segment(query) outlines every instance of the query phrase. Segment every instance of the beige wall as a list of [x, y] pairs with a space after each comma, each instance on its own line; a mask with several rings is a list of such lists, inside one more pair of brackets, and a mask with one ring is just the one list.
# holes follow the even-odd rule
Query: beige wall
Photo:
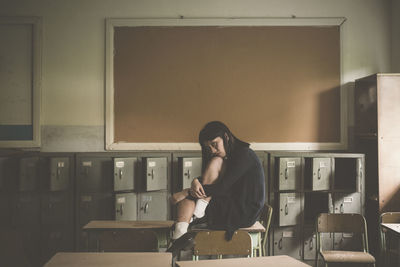
[[[377, 72], [391, 72], [391, 1], [373, 0], [289, 0], [285, 1], [277, 0], [155, 0], [140, 1], [136, 0], [26, 0], [0, 0], [0, 16], [41, 16], [43, 20], [42, 109], [42, 126], [51, 128], [52, 134], [45, 132], [42, 141], [44, 150], [72, 150], [76, 148], [92, 150], [103, 150], [104, 100], [104, 84], [105, 18], [124, 18], [187, 17], [289, 17], [293, 15], [300, 17], [346, 17], [343, 33], [343, 57], [342, 66], [344, 83], [352, 82], [357, 78]], [[72, 129], [70, 136], [65, 136], [68, 130], [60, 130], [53, 127], [83, 127], [87, 130]], [[80, 146], [89, 139], [96, 144], [90, 147]], [[86, 137], [82, 137], [78, 131], [86, 131]], [[400, 68], [394, 63], [392, 68]], [[93, 127], [94, 132], [90, 132], [89, 127]], [[399, 11], [398, 0], [395, 5]], [[351, 114], [349, 123], [352, 124]]]
[[392, 68], [391, 72], [400, 72], [400, 0], [392, 0]]

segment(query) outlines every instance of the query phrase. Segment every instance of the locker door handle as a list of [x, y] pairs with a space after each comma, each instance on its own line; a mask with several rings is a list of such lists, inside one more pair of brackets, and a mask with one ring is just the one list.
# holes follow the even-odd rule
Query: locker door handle
[[309, 245], [309, 249], [312, 250], [313, 248], [313, 239], [310, 239]]
[[289, 170], [287, 167], [285, 170], [285, 180], [287, 180], [289, 176]]
[[151, 173], [147, 174], [152, 177], [153, 180], [154, 178], [154, 169], [151, 169]]
[[341, 203], [340, 208], [340, 213], [344, 213], [344, 207], [343, 203]]
[[61, 173], [61, 171], [59, 167], [57, 170], [56, 177], [58, 180]]
[[191, 175], [190, 174], [190, 168], [187, 172], [187, 176], [189, 176], [186, 178], [190, 179]]
[[282, 244], [283, 242], [283, 238], [281, 238], [278, 243], [278, 248], [281, 249], [283, 248]]
[[322, 179], [321, 178], [321, 170], [319, 167], [318, 172], [318, 180]]
[[123, 173], [122, 169], [119, 169], [119, 178], [122, 179]]
[[121, 217], [123, 214], [123, 206], [121, 203], [120, 208], [120, 210], [119, 210]]
[[87, 177], [89, 174], [89, 169], [86, 167], [84, 170], [84, 173]]
[[288, 206], [289, 205], [285, 204], [285, 215], [288, 215]]
[[149, 204], [147, 202], [144, 206], [144, 213], [148, 213]]

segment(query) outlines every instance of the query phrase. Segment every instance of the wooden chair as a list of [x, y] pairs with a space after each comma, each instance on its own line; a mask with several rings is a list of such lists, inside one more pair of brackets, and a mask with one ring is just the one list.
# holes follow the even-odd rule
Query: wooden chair
[[232, 240], [228, 241], [225, 240], [225, 231], [202, 231], [197, 233], [195, 237], [195, 245], [193, 249], [193, 260], [198, 260], [200, 256], [206, 256], [217, 255], [218, 258], [222, 258], [223, 255], [240, 255], [250, 257], [252, 254], [252, 249], [251, 238], [248, 232], [239, 230], [233, 234]]
[[386, 231], [385, 229], [381, 227], [381, 223], [400, 223], [400, 212], [387, 212], [381, 214], [380, 219], [379, 230], [380, 228], [380, 258], [382, 262], [383, 266], [385, 266], [389, 263], [389, 259], [390, 259], [392, 254], [396, 258], [398, 257], [396, 249], [388, 249], [387, 242], [388, 244], [388, 239], [386, 236]]
[[148, 230], [123, 230], [119, 231], [104, 231], [99, 233], [98, 240], [98, 251], [105, 252], [153, 252], [158, 251], [158, 241], [157, 236], [154, 231]]
[[[318, 258], [320, 254], [327, 267], [329, 263], [361, 263], [375, 265], [375, 259], [372, 255], [368, 253], [368, 243], [367, 228], [365, 218], [359, 214], [338, 214], [322, 213], [317, 217], [316, 226], [316, 233], [317, 241], [315, 266], [318, 266]], [[321, 246], [321, 237], [320, 233], [350, 233], [361, 234], [362, 238], [362, 251], [354, 251], [324, 250]]]
[[272, 206], [265, 204], [260, 216], [260, 222], [264, 227], [265, 228], [265, 232], [261, 233], [261, 234], [259, 242], [260, 245], [254, 248], [253, 256], [267, 256], [266, 249], [265, 250], [268, 237], [268, 234], [270, 226], [273, 210]]

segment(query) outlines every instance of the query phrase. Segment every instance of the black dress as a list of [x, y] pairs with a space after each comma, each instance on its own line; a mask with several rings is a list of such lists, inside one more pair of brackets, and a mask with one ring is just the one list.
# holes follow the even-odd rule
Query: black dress
[[230, 240], [235, 230], [239, 228], [248, 227], [252, 226], [258, 218], [265, 201], [265, 179], [262, 165], [256, 154], [247, 146], [236, 146], [227, 160], [226, 172], [217, 182], [211, 185], [203, 185], [206, 195], [213, 197], [206, 209], [208, 228], [218, 230], [227, 230], [226, 239]]

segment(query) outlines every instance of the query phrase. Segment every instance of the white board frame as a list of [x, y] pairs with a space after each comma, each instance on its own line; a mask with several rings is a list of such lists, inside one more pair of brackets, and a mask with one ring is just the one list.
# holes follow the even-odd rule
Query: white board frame
[[32, 140], [0, 140], [0, 148], [33, 148], [40, 147], [41, 143], [41, 129], [40, 131], [41, 123], [41, 83], [42, 61], [42, 19], [39, 17], [0, 17], [0, 25], [18, 25], [23, 24], [32, 26], [32, 64], [31, 68], [32, 74], [32, 82], [31, 86], [32, 98], [32, 118], [33, 136]]
[[343, 25], [347, 18], [341, 17], [313, 18], [300, 18], [297, 17], [293, 18], [158, 18], [160, 19], [146, 18], [134, 19], [112, 18], [106, 19], [106, 38], [105, 67], [106, 71], [105, 84], [105, 89], [106, 93], [105, 98], [105, 150], [200, 150], [199, 143], [141, 143], [115, 142], [114, 137], [114, 79], [113, 75], [114, 69], [113, 61], [114, 51], [114, 28], [125, 26], [131, 27], [148, 26], [340, 26], [340, 123], [341, 127], [340, 136], [340, 142], [326, 143], [289, 142], [281, 143], [251, 143], [251, 147], [255, 150], [343, 150], [347, 149], [348, 143], [348, 130], [347, 113], [348, 107], [347, 100], [347, 96], [344, 90], [343, 79]]

